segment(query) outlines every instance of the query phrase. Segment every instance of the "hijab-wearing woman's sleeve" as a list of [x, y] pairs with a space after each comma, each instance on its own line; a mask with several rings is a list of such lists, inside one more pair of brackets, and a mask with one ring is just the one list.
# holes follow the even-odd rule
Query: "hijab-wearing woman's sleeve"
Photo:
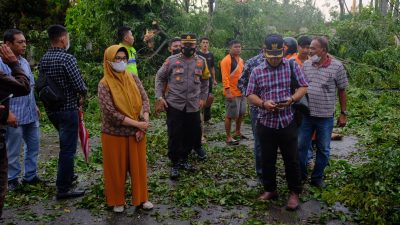
[[115, 125], [120, 126], [125, 117], [125, 116], [116, 110], [110, 91], [106, 85], [101, 82], [99, 82], [98, 89], [98, 97], [100, 105], [100, 108], [103, 114], [103, 116], [107, 118], [106, 121], [110, 121]]

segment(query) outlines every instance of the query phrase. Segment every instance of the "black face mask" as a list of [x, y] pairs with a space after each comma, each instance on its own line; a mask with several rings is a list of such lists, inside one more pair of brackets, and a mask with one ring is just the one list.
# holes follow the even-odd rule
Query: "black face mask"
[[181, 51], [181, 50], [179, 47], [178, 49], [174, 49], [172, 52], [172, 55], [175, 55], [180, 53]]
[[189, 57], [193, 56], [195, 52], [195, 48], [187, 47], [183, 47], [181, 50], [181, 51], [183, 54], [184, 55], [187, 57]]

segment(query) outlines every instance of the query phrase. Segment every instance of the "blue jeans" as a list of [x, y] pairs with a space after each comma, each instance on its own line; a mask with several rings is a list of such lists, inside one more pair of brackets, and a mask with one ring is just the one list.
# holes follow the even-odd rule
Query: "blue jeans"
[[314, 129], [316, 132], [317, 138], [316, 142], [317, 148], [315, 166], [312, 173], [311, 177], [311, 181], [321, 181], [323, 178], [325, 168], [328, 164], [330, 153], [330, 147], [331, 135], [333, 128], [333, 124], [334, 120], [333, 117], [326, 118], [322, 118], [309, 116], [304, 116], [302, 123], [299, 130], [298, 141], [299, 155], [301, 174], [303, 180], [307, 179], [307, 171], [308, 153], [311, 147], [311, 140]]
[[254, 140], [254, 150], [255, 162], [256, 174], [260, 181], [262, 180], [262, 174], [261, 155], [261, 147], [257, 133], [256, 128], [257, 130], [257, 121], [258, 113], [256, 108], [252, 107], [250, 109], [250, 113], [251, 123]]
[[57, 177], [56, 184], [58, 193], [63, 193], [69, 191], [72, 185], [72, 179], [74, 175], [74, 158], [76, 151], [77, 147], [78, 135], [78, 111], [77, 110], [73, 111], [53, 112], [48, 112], [48, 116], [50, 120], [59, 133], [59, 137], [60, 149], [58, 163]]
[[8, 165], [8, 180], [10, 181], [18, 178], [21, 172], [20, 157], [20, 153], [21, 147], [24, 141], [24, 173], [23, 180], [30, 181], [37, 176], [37, 161], [39, 150], [39, 142], [40, 138], [39, 127], [39, 120], [28, 124], [20, 125], [16, 128], [8, 126], [6, 136], [7, 147]]

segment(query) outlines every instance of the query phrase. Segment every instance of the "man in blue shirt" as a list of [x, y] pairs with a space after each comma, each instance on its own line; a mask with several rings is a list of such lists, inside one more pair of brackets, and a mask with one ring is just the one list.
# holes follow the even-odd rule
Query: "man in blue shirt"
[[[10, 29], [5, 32], [3, 38], [4, 42], [12, 51], [18, 59], [20, 65], [30, 81], [31, 90], [29, 95], [13, 98], [10, 101], [9, 115], [7, 121], [8, 124], [6, 137], [8, 162], [8, 189], [11, 191], [15, 189], [20, 183], [19, 178], [21, 172], [20, 159], [20, 152], [22, 144], [24, 143], [24, 174], [22, 180], [23, 183], [32, 183], [30, 184], [41, 182], [37, 175], [37, 161], [39, 149], [39, 120], [40, 112], [36, 104], [34, 94], [34, 77], [30, 68], [30, 66], [26, 59], [22, 57], [26, 49], [26, 40], [22, 32], [16, 29]], [[0, 60], [0, 69], [8, 75], [11, 75], [11, 68]]]

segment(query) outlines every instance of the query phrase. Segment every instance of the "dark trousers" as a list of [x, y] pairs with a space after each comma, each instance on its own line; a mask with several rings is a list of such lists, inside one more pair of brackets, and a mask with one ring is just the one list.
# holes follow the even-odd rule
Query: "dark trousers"
[[50, 112], [48, 114], [49, 119], [57, 130], [59, 134], [60, 149], [58, 163], [57, 178], [56, 182], [57, 190], [60, 193], [68, 192], [72, 185], [72, 179], [74, 175], [74, 158], [76, 151], [77, 147], [78, 133], [78, 110], [74, 111]]
[[5, 137], [6, 130], [5, 126], [1, 125], [0, 126], [0, 217], [2, 216], [2, 212], [4, 204], [5, 196], [7, 191], [8, 177], [8, 163], [6, 146]]
[[181, 161], [185, 161], [188, 159], [188, 155], [191, 149], [195, 147], [196, 141], [201, 135], [201, 129], [200, 112], [191, 112], [181, 111], [169, 106], [167, 109], [167, 117], [168, 139], [168, 156], [173, 164], [176, 165]]
[[276, 191], [277, 187], [276, 178], [276, 171], [277, 151], [279, 147], [284, 162], [286, 178], [289, 190], [296, 193], [300, 193], [302, 191], [302, 187], [300, 173], [300, 168], [298, 159], [297, 144], [297, 125], [293, 122], [287, 127], [279, 129], [269, 128], [263, 125], [258, 122], [257, 127], [257, 132], [261, 146], [262, 181], [263, 180], [265, 191], [270, 192]]
[[[211, 106], [209, 107], [204, 108], [204, 122], [209, 121], [211, 118]], [[213, 80], [212, 75], [209, 79], [209, 94], [211, 94], [213, 89]]]

